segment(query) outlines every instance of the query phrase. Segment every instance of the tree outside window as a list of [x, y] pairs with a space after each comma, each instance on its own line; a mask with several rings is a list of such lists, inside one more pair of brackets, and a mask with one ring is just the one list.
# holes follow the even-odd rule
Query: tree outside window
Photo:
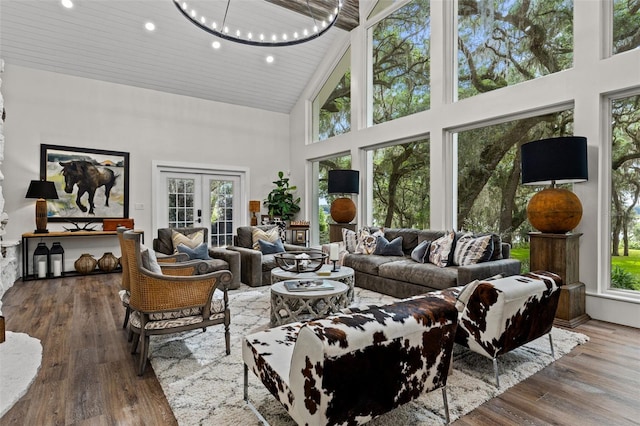
[[429, 0], [414, 0], [389, 15], [371, 28], [372, 52], [372, 79], [370, 85], [372, 96], [371, 121], [374, 125], [429, 109], [430, 104], [430, 59], [429, 54], [430, 32], [430, 13]]
[[334, 194], [328, 194], [328, 171], [338, 169], [351, 169], [351, 155], [342, 155], [321, 160], [317, 163], [318, 169], [317, 183], [318, 187], [318, 218], [319, 244], [329, 243], [329, 233], [328, 220], [330, 217], [330, 206], [334, 199], [340, 195]]
[[350, 61], [351, 57], [349, 48], [338, 63], [312, 103], [313, 125], [313, 133], [312, 140], [315, 142], [325, 140], [337, 135], [349, 132], [351, 128], [351, 82]]
[[640, 95], [612, 100], [612, 131], [611, 162], [612, 166], [611, 181], [611, 288], [640, 291]]
[[640, 47], [640, 0], [614, 0], [613, 25], [613, 53], [616, 54], [631, 50]]
[[377, 149], [370, 151], [373, 158], [373, 171], [372, 225], [383, 227], [428, 229], [430, 224], [430, 149], [429, 138]]
[[458, 0], [458, 98], [462, 99], [571, 68], [573, 61], [573, 0], [542, 0], [536, 1], [514, 0]]

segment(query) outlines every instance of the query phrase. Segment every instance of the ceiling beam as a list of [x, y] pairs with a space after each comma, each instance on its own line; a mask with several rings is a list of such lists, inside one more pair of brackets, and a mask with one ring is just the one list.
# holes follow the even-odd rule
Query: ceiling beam
[[[336, 4], [336, 0], [264, 0], [268, 2], [302, 14], [310, 17], [309, 8], [316, 19], [322, 16], [328, 16], [332, 11]], [[348, 32], [359, 25], [359, 0], [343, 0], [343, 6], [335, 26]]]

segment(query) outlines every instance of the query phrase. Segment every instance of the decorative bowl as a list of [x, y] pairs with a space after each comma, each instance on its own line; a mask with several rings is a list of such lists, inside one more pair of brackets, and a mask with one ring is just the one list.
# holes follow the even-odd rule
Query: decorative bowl
[[317, 251], [303, 251], [297, 252], [280, 253], [274, 254], [274, 256], [276, 263], [282, 270], [295, 273], [312, 272], [319, 270], [325, 262], [328, 257], [328, 254]]

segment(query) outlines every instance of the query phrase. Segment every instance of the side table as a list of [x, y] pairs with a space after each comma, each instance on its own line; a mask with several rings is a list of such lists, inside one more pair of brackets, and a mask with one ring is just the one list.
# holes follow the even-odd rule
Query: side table
[[333, 289], [327, 290], [298, 291], [292, 292], [286, 289], [284, 282], [278, 282], [272, 285], [270, 290], [271, 296], [271, 314], [270, 318], [271, 326], [281, 325], [293, 322], [309, 320], [328, 315], [348, 306], [347, 295], [348, 286], [338, 281], [323, 280], [333, 285]]
[[[271, 270], [271, 284], [287, 280], [303, 280], [324, 279], [342, 282], [344, 284], [348, 286], [347, 298], [349, 303], [352, 303], [354, 299], [354, 270], [349, 267], [341, 266], [339, 270], [331, 273], [332, 265], [322, 265], [318, 271], [312, 272], [304, 272], [298, 273], [286, 271], [278, 267]], [[329, 275], [320, 275], [316, 272], [322, 272], [329, 273]]]

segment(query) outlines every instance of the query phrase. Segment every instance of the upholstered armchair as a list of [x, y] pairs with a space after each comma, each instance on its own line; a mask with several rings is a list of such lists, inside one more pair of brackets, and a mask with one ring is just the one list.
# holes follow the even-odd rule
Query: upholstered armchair
[[[194, 236], [201, 231], [202, 235], [201, 241], [207, 246], [209, 238], [208, 236], [209, 230], [205, 227], [190, 227], [186, 228], [158, 228], [158, 237], [153, 240], [153, 247], [159, 262], [172, 262], [188, 260], [190, 259], [189, 255], [185, 253], [177, 253], [176, 241], [188, 241], [190, 236]], [[223, 247], [208, 247], [207, 254], [212, 259], [199, 259], [203, 261], [197, 265], [196, 274], [202, 274], [222, 270], [229, 270], [233, 276], [233, 280], [230, 289], [235, 289], [239, 288], [240, 284], [241, 271], [240, 266], [240, 255], [236, 252]], [[178, 235], [174, 237], [174, 233], [178, 233]]]
[[549, 338], [551, 355], [554, 356], [553, 344], [550, 332], [552, 328], [560, 294], [562, 283], [561, 277], [551, 272], [538, 271], [520, 275], [516, 275], [493, 280], [475, 281], [462, 288], [450, 289], [454, 292], [459, 292], [457, 306], [460, 311], [456, 336], [456, 342], [479, 354], [493, 360], [496, 384], [499, 388], [499, 377], [497, 360], [499, 356], [547, 334]]
[[[258, 231], [268, 232], [275, 229], [278, 225], [262, 225], [260, 226], [245, 226], [237, 228], [237, 235], [234, 235], [234, 245], [228, 247], [228, 249], [239, 253], [241, 260], [241, 269], [240, 276], [242, 282], [250, 286], [255, 287], [271, 284], [271, 270], [277, 266], [275, 259], [273, 254], [263, 254], [260, 250], [256, 248], [257, 241], [255, 239], [254, 234]], [[287, 252], [305, 251], [304, 247], [285, 243], [283, 246]]]
[[138, 375], [144, 374], [148, 356], [150, 335], [176, 333], [201, 328], [205, 331], [207, 327], [215, 325], [224, 325], [225, 332], [226, 355], [230, 354], [230, 315], [227, 292], [232, 281], [232, 275], [227, 269], [200, 275], [186, 276], [170, 276], [155, 272], [145, 267], [140, 242], [140, 234], [133, 231], [126, 231], [122, 234], [123, 240], [123, 257], [129, 274], [131, 318], [128, 325], [133, 334], [132, 354], [136, 352], [140, 343], [140, 355], [138, 369]]

